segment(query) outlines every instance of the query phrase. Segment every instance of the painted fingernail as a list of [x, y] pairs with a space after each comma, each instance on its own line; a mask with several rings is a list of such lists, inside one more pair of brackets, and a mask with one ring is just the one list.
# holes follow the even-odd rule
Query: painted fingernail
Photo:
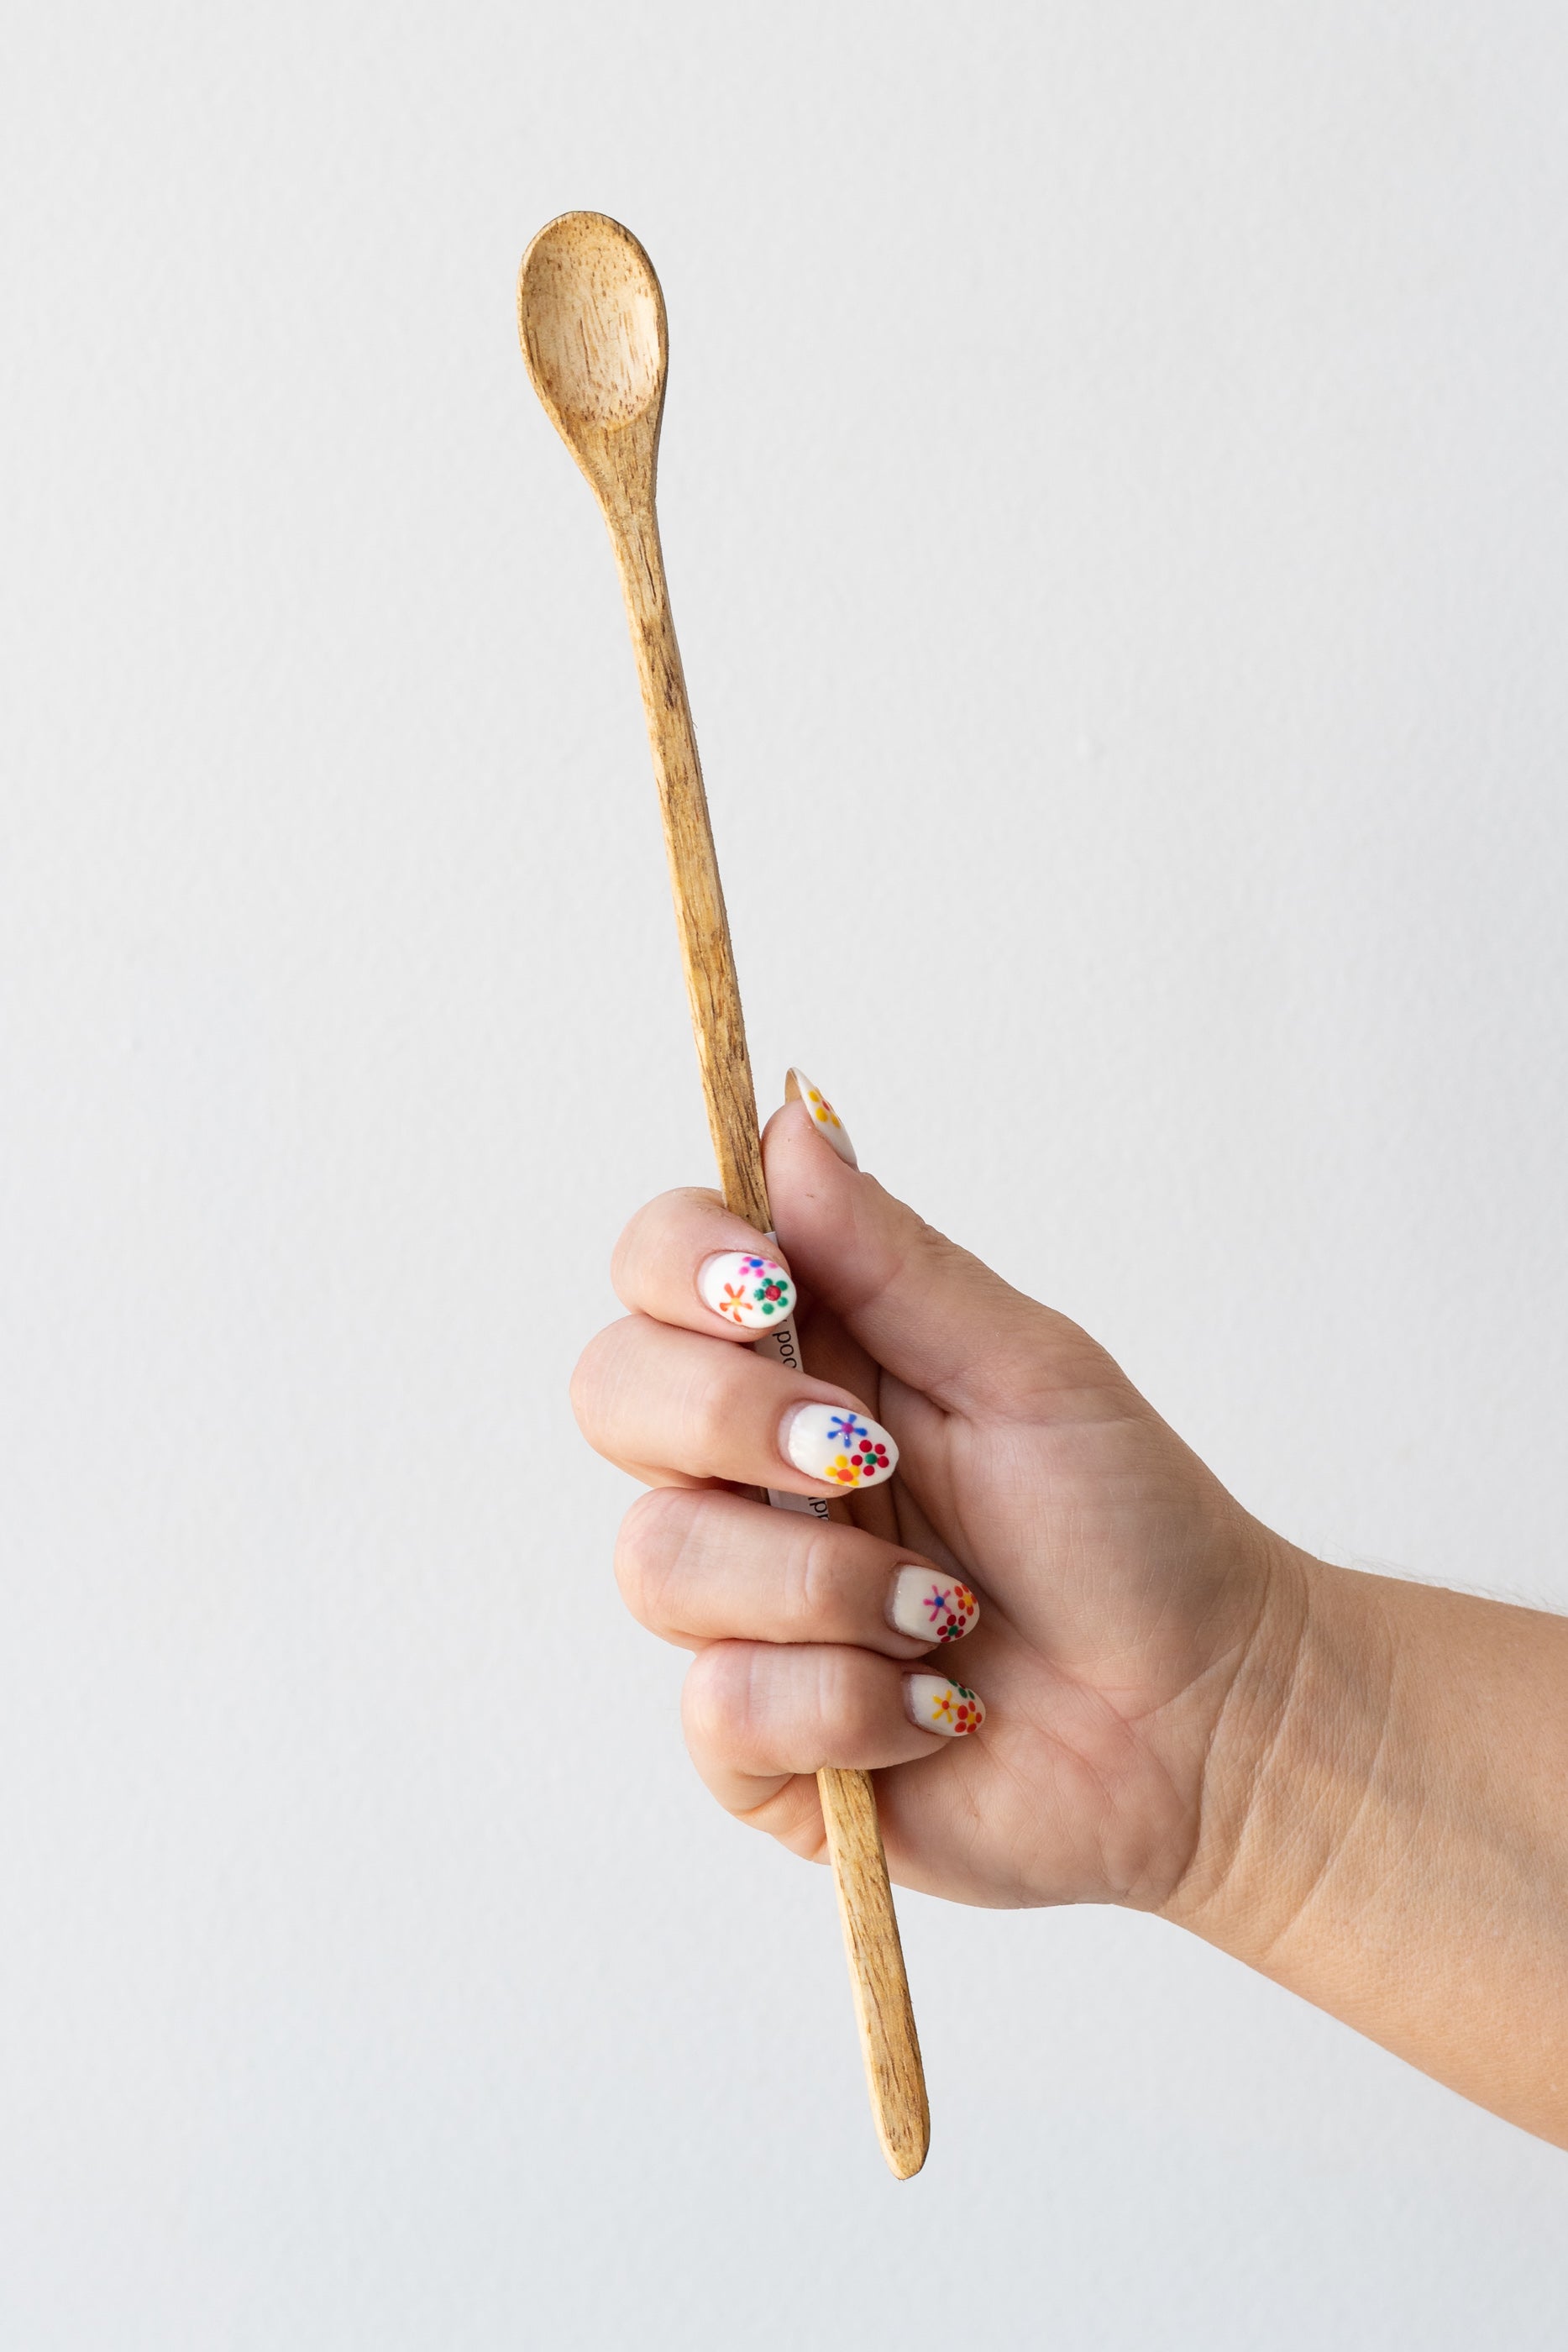
[[807, 1475], [850, 1489], [883, 1484], [893, 1475], [899, 1452], [889, 1433], [874, 1422], [846, 1408], [810, 1403], [796, 1407], [787, 1418], [780, 1432], [781, 1450], [797, 1469]]
[[817, 1087], [799, 1068], [791, 1068], [787, 1074], [786, 1100], [802, 1100], [810, 1113], [818, 1132], [827, 1139], [841, 1158], [852, 1167], [858, 1168], [858, 1160], [849, 1135], [834, 1108]]
[[972, 1591], [963, 1581], [925, 1567], [911, 1565], [897, 1568], [890, 1582], [887, 1615], [895, 1631], [930, 1643], [956, 1641], [969, 1632], [978, 1617], [978, 1601]]
[[936, 1674], [918, 1673], [904, 1676], [905, 1706], [912, 1721], [920, 1728], [948, 1738], [961, 1737], [977, 1728], [985, 1721], [986, 1710], [974, 1691]]
[[783, 1265], [768, 1257], [732, 1252], [716, 1255], [705, 1261], [697, 1274], [697, 1288], [705, 1304], [741, 1328], [758, 1331], [787, 1321], [797, 1302], [792, 1280]]

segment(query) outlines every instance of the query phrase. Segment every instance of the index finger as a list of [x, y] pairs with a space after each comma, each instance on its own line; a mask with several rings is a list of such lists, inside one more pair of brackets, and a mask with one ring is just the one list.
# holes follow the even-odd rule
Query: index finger
[[689, 1187], [661, 1195], [634, 1214], [618, 1242], [612, 1260], [612, 1282], [624, 1306], [667, 1325], [747, 1342], [789, 1320], [797, 1305], [796, 1286], [776, 1242], [728, 1211], [716, 1193]]

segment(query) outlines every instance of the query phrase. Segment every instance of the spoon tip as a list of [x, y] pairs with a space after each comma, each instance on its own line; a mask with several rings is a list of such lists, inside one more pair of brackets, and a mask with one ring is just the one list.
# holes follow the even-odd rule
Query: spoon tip
[[564, 438], [574, 445], [581, 426], [612, 430], [631, 425], [662, 401], [667, 354], [667, 333], [662, 289], [646, 251], [629, 229], [604, 214], [575, 210], [559, 215], [539, 230], [525, 251], [518, 278], [518, 327], [524, 356], [537, 392]]

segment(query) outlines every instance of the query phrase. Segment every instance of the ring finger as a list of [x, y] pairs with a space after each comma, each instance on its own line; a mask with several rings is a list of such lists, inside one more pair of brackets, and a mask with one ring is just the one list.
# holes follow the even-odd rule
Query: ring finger
[[861, 1645], [902, 1662], [963, 1638], [978, 1620], [979, 1603], [964, 1580], [859, 1528], [793, 1511], [776, 1511], [736, 1495], [665, 1486], [637, 1500], [622, 1522], [614, 1561], [618, 1580], [631, 1611], [651, 1631], [677, 1646], [696, 1649], [716, 1640], [737, 1639], [789, 1644], [821, 1643]]

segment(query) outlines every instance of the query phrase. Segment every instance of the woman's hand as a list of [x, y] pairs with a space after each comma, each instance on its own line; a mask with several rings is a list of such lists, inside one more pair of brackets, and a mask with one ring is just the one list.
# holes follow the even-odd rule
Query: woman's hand
[[[1289, 1551], [1241, 1510], [1083, 1330], [1011, 1288], [842, 1159], [797, 1102], [770, 1122], [765, 1157], [778, 1244], [748, 1229], [706, 1192], [666, 1194], [635, 1216], [614, 1255], [614, 1285], [631, 1314], [591, 1343], [575, 1375], [574, 1405], [591, 1444], [653, 1488], [626, 1515], [616, 1566], [628, 1605], [653, 1633], [698, 1653], [685, 1689], [685, 1736], [700, 1773], [727, 1809], [813, 1858], [825, 1850], [814, 1772], [823, 1763], [875, 1769], [890, 1872], [897, 1881], [970, 1903], [1008, 1906], [1086, 1899], [1164, 1906], [1195, 1859], [1207, 1769], [1236, 1679], [1297, 1572]], [[800, 1470], [786, 1451], [789, 1416], [805, 1403], [897, 1441], [897, 1478], [852, 1493], [853, 1527], [770, 1507], [740, 1486], [831, 1496], [842, 1487]], [[758, 1328], [706, 1302], [736, 1289], [727, 1253], [784, 1257], [804, 1297], [797, 1322], [809, 1377], [750, 1350]]]
[[[1568, 1622], [1494, 1601], [1327, 1566], [1274, 1537], [1238, 1506], [1081, 1328], [1015, 1291], [856, 1170], [796, 1102], [773, 1119], [765, 1146], [777, 1245], [696, 1192], [668, 1194], [635, 1217], [615, 1254], [615, 1284], [631, 1314], [590, 1344], [573, 1386], [590, 1442], [651, 1487], [625, 1518], [616, 1564], [630, 1606], [655, 1633], [697, 1653], [685, 1686], [686, 1737], [700, 1772], [729, 1810], [812, 1858], [825, 1851], [814, 1773], [823, 1763], [873, 1769], [892, 1876], [955, 1899], [998, 1906], [1099, 1899], [1157, 1910], [1266, 1972], [1469, 2096], [1544, 2137], [1568, 2142]], [[804, 1374], [744, 1344], [791, 1304], [789, 1276], [799, 1281]], [[766, 1507], [755, 1488], [852, 1498], [854, 1527]]]

